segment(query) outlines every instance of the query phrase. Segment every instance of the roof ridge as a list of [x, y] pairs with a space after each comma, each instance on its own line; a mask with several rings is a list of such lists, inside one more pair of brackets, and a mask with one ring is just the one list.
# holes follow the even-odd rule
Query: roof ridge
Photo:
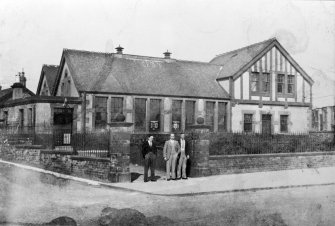
[[244, 46], [244, 47], [233, 50], [220, 54], [216, 55], [214, 58], [225, 55], [231, 53], [235, 52], [248, 48], [261, 44], [265, 43], [265, 42], [277, 40], [276, 37], [274, 37], [269, 39], [256, 43], [246, 46]]
[[113, 55], [114, 53], [105, 52], [97, 51], [93, 51], [83, 50], [73, 49], [63, 48], [63, 51], [67, 52], [68, 51], [82, 52], [85, 53], [95, 53], [109, 55]]
[[48, 64], [44, 64], [41, 66], [45, 67], [43, 66], [52, 67], [59, 67], [59, 65]]

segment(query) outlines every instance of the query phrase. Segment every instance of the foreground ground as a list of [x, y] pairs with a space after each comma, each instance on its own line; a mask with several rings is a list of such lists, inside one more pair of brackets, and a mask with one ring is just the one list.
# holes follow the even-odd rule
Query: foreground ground
[[[335, 185], [298, 188], [264, 190], [253, 192], [239, 192], [180, 197], [176, 196], [161, 196], [144, 194], [136, 192], [123, 191], [105, 187], [92, 186], [77, 182], [61, 179], [55, 179], [54, 177], [22, 169], [4, 164], [0, 164], [0, 220], [5, 219], [10, 222], [40, 223], [49, 221], [54, 218], [65, 215], [73, 218], [81, 225], [97, 225], [97, 219], [102, 209], [107, 206], [119, 208], [135, 208], [147, 216], [160, 215], [166, 216], [177, 221], [179, 225], [306, 225], [335, 225]], [[170, 183], [179, 183], [179, 181], [174, 181]], [[164, 183], [159, 181], [155, 183]]]

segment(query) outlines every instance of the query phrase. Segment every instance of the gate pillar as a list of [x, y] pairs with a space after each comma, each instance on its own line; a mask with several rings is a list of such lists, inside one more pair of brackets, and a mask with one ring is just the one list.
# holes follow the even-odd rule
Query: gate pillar
[[114, 182], [131, 182], [131, 175], [129, 167], [130, 163], [130, 139], [131, 133], [129, 129], [134, 123], [120, 122], [115, 122], [113, 123], [109, 123], [110, 138], [109, 151], [110, 158], [111, 164], [109, 176], [109, 181]]

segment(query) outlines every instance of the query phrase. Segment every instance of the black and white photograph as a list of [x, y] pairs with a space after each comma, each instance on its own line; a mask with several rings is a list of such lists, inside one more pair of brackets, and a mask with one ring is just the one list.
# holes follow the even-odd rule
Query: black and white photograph
[[141, 226], [335, 226], [335, 1], [311, 0], [192, 0], [0, 0], [0, 226]]

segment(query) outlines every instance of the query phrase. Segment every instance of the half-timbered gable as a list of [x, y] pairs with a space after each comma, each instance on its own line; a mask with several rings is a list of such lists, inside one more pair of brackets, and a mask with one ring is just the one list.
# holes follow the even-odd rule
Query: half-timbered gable
[[[245, 131], [264, 132], [265, 129], [264, 124], [269, 124], [268, 128], [269, 132], [303, 132], [308, 131], [309, 127], [310, 115], [309, 109], [312, 105], [312, 89], [313, 81], [281, 45], [276, 39], [269, 39], [269, 40], [216, 56], [211, 62], [222, 66], [217, 79], [222, 87], [228, 91], [232, 99], [233, 104], [232, 111], [232, 129]], [[244, 127], [251, 120], [252, 125], [251, 129], [245, 130]]]

